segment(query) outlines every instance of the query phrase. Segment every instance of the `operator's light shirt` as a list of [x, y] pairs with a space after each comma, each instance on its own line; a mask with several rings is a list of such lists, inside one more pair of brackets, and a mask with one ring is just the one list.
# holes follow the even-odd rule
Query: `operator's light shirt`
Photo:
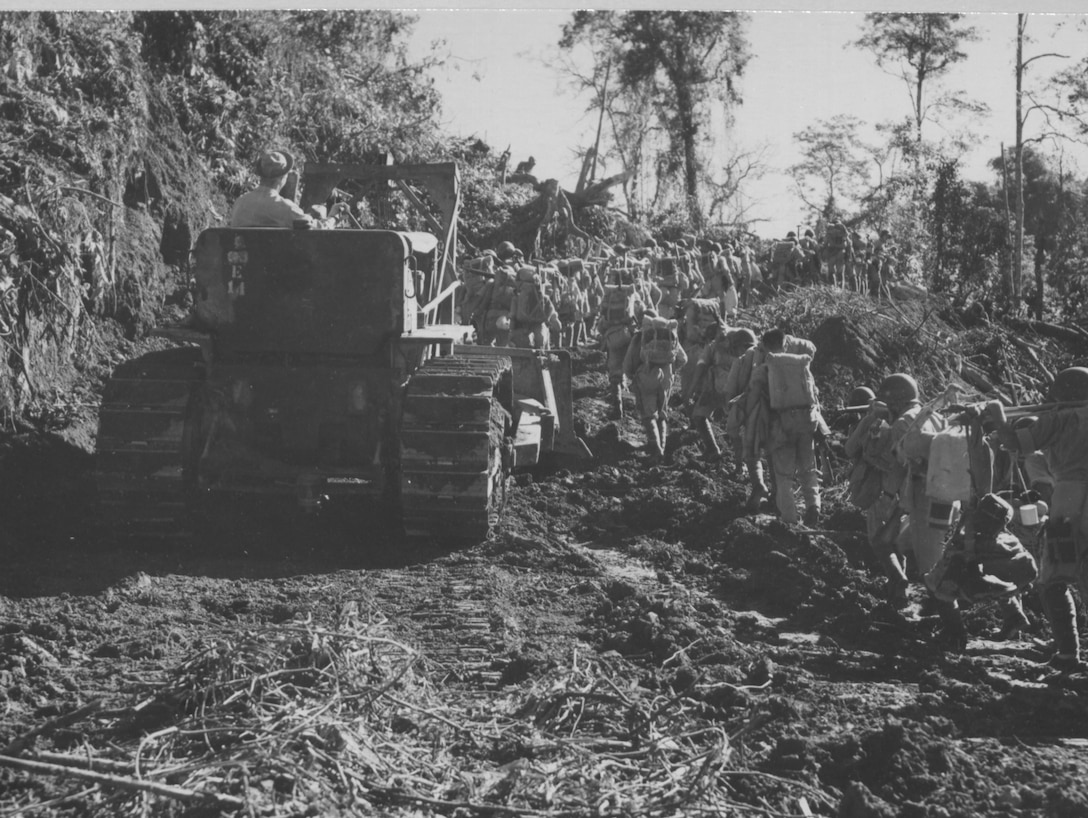
[[255, 189], [242, 195], [235, 203], [231, 215], [230, 226], [235, 228], [256, 227], [268, 227], [291, 228], [295, 220], [307, 218], [303, 210], [294, 203], [268, 187], [260, 186]]

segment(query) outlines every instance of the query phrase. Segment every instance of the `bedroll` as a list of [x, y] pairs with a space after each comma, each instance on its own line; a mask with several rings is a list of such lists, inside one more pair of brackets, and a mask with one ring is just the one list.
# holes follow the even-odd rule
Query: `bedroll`
[[620, 324], [628, 322], [634, 318], [634, 310], [633, 287], [629, 286], [616, 286], [607, 288], [604, 298], [604, 319], [609, 324]]
[[665, 366], [673, 364], [675, 360], [678, 344], [675, 334], [672, 330], [655, 330], [644, 332], [642, 343], [641, 354], [643, 362], [652, 366]]
[[513, 318], [518, 322], [532, 324], [538, 324], [546, 321], [546, 311], [538, 277], [536, 277], [535, 271], [529, 272], [523, 268], [518, 275], [517, 293], [514, 301]]
[[779, 411], [809, 407], [815, 405], [816, 393], [814, 378], [809, 368], [812, 358], [807, 354], [775, 353], [768, 352], [765, 358], [768, 372], [769, 402], [772, 409]]

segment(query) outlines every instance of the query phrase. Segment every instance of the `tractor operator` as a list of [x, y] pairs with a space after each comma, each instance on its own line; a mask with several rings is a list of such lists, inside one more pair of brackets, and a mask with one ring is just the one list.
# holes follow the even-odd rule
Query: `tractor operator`
[[264, 151], [255, 165], [260, 181], [257, 188], [243, 195], [236, 201], [231, 214], [230, 226], [235, 228], [258, 227], [293, 228], [298, 221], [304, 222], [307, 227], [312, 226], [312, 219], [294, 202], [280, 195], [288, 176], [294, 165], [293, 157], [285, 151]]

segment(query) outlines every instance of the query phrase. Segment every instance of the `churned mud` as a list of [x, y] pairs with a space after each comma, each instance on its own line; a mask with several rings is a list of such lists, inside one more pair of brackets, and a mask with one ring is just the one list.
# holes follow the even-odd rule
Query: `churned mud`
[[93, 411], [61, 433], [7, 433], [0, 452], [4, 537], [0, 592], [0, 814], [75, 815], [155, 814], [662, 815], [718, 814], [876, 816], [1088, 816], [1088, 706], [1075, 680], [1053, 677], [1042, 664], [1049, 635], [1040, 612], [1028, 604], [1032, 628], [1015, 641], [995, 641], [1001, 615], [992, 603], [967, 612], [971, 639], [964, 654], [944, 651], [918, 588], [905, 612], [890, 608], [870, 563], [861, 518], [830, 489], [821, 530], [793, 530], [771, 515], [743, 515], [744, 487], [727, 463], [708, 464], [677, 413], [668, 462], [656, 464], [643, 453], [637, 420], [608, 421], [600, 353], [587, 349], [576, 355], [575, 391], [580, 429], [597, 457], [591, 463], [566, 463], [515, 479], [503, 529], [489, 541], [458, 548], [400, 541], [378, 510], [362, 532], [338, 526], [278, 527], [197, 549], [120, 547], [94, 529]]

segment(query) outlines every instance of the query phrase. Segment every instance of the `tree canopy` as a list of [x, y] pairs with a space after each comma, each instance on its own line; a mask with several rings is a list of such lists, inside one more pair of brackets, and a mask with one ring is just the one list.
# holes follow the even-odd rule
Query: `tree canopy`
[[657, 120], [667, 138], [667, 148], [658, 156], [659, 178], [679, 172], [683, 181], [682, 194], [693, 221], [699, 225], [704, 217], [702, 180], [705, 176], [706, 158], [701, 152], [709, 138], [709, 122], [715, 102], [728, 114], [741, 100], [738, 81], [750, 57], [745, 31], [747, 16], [735, 12], [657, 11], [576, 11], [564, 28], [560, 46], [568, 49], [582, 43], [595, 52], [599, 65], [616, 66], [619, 87], [649, 97]]

